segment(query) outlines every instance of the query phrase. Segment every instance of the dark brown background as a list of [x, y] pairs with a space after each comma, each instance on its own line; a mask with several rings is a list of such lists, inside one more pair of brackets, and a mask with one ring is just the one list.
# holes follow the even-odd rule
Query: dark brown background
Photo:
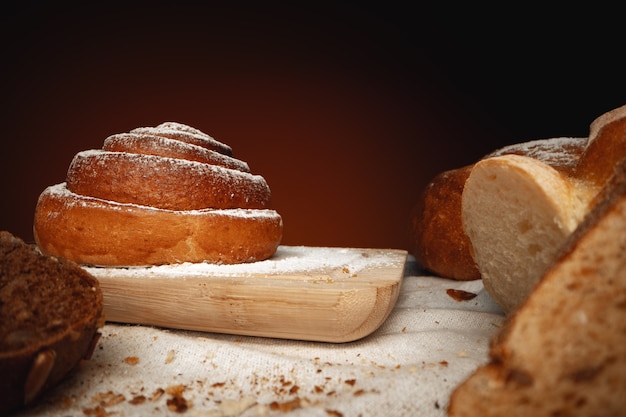
[[26, 2], [1, 17], [2, 150], [0, 156], [1, 198], [0, 227], [32, 242], [32, 217], [38, 195], [46, 186], [61, 182], [75, 152], [99, 147], [108, 135], [172, 120], [189, 124], [232, 146], [236, 157], [247, 161], [254, 172], [265, 176], [273, 191], [273, 206], [282, 214], [285, 226], [283, 244], [304, 245], [407, 248], [408, 216], [423, 186], [438, 172], [470, 163], [485, 153], [509, 143], [556, 136], [585, 136], [590, 122], [601, 113], [626, 103], [618, 14], [606, 9], [567, 9], [549, 15], [545, 9], [461, 10], [450, 6], [419, 8], [384, 2], [384, 6], [345, 1], [325, 2], [107, 2]]

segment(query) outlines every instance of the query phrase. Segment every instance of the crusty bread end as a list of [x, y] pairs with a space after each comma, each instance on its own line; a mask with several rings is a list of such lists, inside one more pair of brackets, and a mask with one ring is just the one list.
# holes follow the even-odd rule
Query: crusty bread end
[[603, 192], [601, 200], [562, 246], [554, 263], [543, 276], [530, 295], [510, 317], [492, 342], [489, 364], [480, 368], [456, 389], [452, 396], [448, 410], [451, 417], [523, 416], [624, 416], [626, 406], [626, 271], [626, 164], [622, 164], [619, 171]]

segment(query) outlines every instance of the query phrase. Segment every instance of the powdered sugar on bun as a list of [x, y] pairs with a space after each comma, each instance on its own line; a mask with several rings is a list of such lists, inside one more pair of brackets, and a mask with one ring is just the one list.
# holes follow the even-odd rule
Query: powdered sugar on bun
[[87, 150], [75, 154], [67, 173], [66, 182], [49, 187], [40, 195], [36, 209], [34, 226], [35, 238], [43, 253], [66, 257], [80, 263], [104, 266], [157, 265], [186, 262], [205, 262], [225, 264], [254, 262], [272, 257], [282, 238], [282, 217], [270, 207], [271, 190], [262, 176], [252, 174], [247, 163], [234, 158], [230, 147], [191, 127], [173, 122], [167, 122], [156, 127], [138, 128], [130, 132], [108, 136], [102, 149]]
[[161, 209], [133, 204], [124, 204], [76, 194], [69, 191], [63, 183], [46, 188], [39, 197], [35, 218], [35, 237], [42, 252], [56, 254], [83, 264], [103, 266], [141, 266], [204, 262], [223, 264], [232, 264], [258, 261], [271, 257], [277, 248], [282, 236], [282, 218], [275, 210], [247, 210], [243, 209], [221, 210], [206, 209], [182, 211]]
[[277, 211], [270, 209], [261, 210], [240, 208], [228, 209], [216, 209], [210, 208], [187, 210], [173, 210], [131, 203], [125, 203], [77, 194], [69, 190], [66, 183], [59, 183], [46, 188], [43, 193], [50, 195], [62, 201], [68, 208], [77, 207], [85, 207], [90, 206], [96, 208], [106, 208], [107, 210], [122, 211], [149, 210], [159, 212], [169, 212], [175, 215], [195, 215], [200, 216], [209, 214], [222, 217], [253, 218], [264, 217], [273, 218], [277, 216]]
[[166, 122], [154, 127], [142, 127], [131, 130], [130, 133], [144, 133], [178, 140], [216, 151], [225, 155], [232, 156], [232, 148], [229, 146], [216, 140], [212, 137], [196, 129], [179, 123], [171, 122]]
[[115, 201], [176, 210], [190, 210], [206, 208], [267, 208], [270, 200], [270, 189], [262, 176], [193, 161], [149, 155], [145, 155], [97, 150], [78, 152], [67, 171], [67, 187], [75, 193]]
[[104, 142], [103, 150], [115, 152], [124, 152], [168, 157], [189, 160], [204, 163], [216, 165], [245, 172], [250, 172], [249, 165], [245, 162], [212, 150], [196, 145], [178, 140], [149, 134], [131, 133], [122, 133], [109, 136]]

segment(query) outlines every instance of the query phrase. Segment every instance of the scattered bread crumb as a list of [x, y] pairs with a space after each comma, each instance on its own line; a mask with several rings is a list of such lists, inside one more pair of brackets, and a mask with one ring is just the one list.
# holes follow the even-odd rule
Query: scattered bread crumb
[[451, 288], [446, 290], [446, 294], [458, 302], [471, 300], [477, 296], [477, 294], [471, 292], [463, 291], [465, 290], [451, 289]]
[[139, 363], [139, 358], [135, 356], [130, 356], [123, 359], [124, 363], [131, 365], [135, 365]]

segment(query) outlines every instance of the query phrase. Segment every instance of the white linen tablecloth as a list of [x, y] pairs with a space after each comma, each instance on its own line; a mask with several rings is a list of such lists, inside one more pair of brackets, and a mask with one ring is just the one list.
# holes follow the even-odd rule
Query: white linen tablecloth
[[[489, 340], [503, 322], [502, 312], [485, 291], [480, 281], [461, 282], [430, 276], [419, 269], [410, 255], [397, 304], [384, 324], [371, 335], [355, 342], [334, 344], [172, 330], [133, 325], [107, 324], [101, 329], [102, 336], [91, 359], [84, 362], [71, 377], [43, 398], [36, 406], [19, 412], [19, 416], [55, 415], [62, 416], [302, 416], [396, 416], [427, 417], [445, 416], [450, 394], [459, 383], [487, 359]], [[446, 293], [448, 289], [458, 289], [478, 294], [469, 301], [457, 301]]]

